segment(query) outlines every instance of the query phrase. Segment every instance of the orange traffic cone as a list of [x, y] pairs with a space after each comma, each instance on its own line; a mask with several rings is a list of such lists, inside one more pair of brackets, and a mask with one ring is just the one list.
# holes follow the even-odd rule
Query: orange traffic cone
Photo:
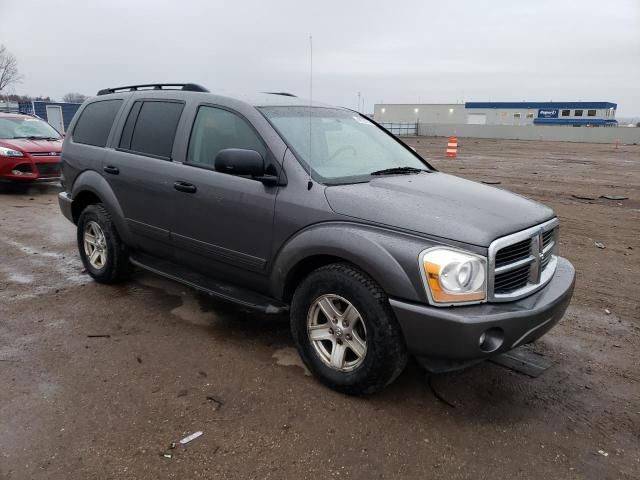
[[448, 137], [448, 143], [446, 151], [446, 156], [448, 157], [455, 158], [457, 155], [457, 137]]

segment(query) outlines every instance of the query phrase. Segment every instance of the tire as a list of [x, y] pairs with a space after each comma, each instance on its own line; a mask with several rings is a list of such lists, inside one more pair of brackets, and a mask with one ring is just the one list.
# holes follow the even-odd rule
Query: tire
[[[80, 256], [84, 266], [89, 274], [96, 282], [108, 284], [118, 283], [126, 279], [131, 271], [126, 247], [120, 238], [114, 226], [110, 215], [101, 203], [86, 206], [80, 215], [77, 226], [77, 239]], [[100, 240], [100, 249], [104, 254], [101, 261], [92, 261], [89, 256], [91, 247], [85, 246], [85, 232], [92, 234], [96, 243]]]
[[[332, 264], [319, 268], [310, 274], [300, 283], [293, 296], [290, 321], [293, 339], [303, 361], [309, 370], [325, 385], [340, 392], [353, 395], [368, 395], [376, 392], [393, 382], [405, 368], [408, 356], [402, 333], [384, 292], [376, 282], [361, 270], [346, 264]], [[333, 313], [341, 313], [336, 323], [325, 314], [327, 310]], [[362, 352], [362, 343], [366, 346], [365, 354], [359, 356], [357, 351]], [[342, 322], [348, 317], [357, 318], [351, 322]], [[320, 340], [312, 341], [311, 334]], [[334, 350], [341, 340], [340, 349]], [[349, 310], [348, 303], [356, 310]], [[340, 357], [346, 349], [342, 362]]]

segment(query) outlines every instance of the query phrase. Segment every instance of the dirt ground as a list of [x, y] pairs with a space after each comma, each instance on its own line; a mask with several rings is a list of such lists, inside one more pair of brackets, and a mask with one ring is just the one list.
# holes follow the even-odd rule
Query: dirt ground
[[[326, 477], [362, 479], [381, 478], [482, 479], [486, 478], [611, 479], [640, 479], [640, 147], [559, 143], [462, 139], [458, 159], [444, 159], [446, 138], [421, 138], [407, 140], [442, 170], [476, 180], [502, 182], [498, 185], [553, 206], [561, 220], [561, 254], [572, 261], [579, 272], [575, 296], [564, 320], [533, 347], [554, 365], [535, 380], [488, 362], [460, 372], [431, 377], [431, 388], [420, 369], [413, 363], [392, 387], [371, 398], [351, 398], [328, 390], [306, 374], [292, 346], [286, 318], [263, 317], [205, 298], [178, 284], [142, 272], [120, 287], [97, 285], [83, 271], [76, 251], [74, 227], [59, 214], [54, 186], [0, 191], [0, 479], [64, 479], [249, 478], [300, 479]], [[185, 446], [169, 449], [170, 444], [197, 430], [204, 435]], [[628, 200], [615, 201], [599, 198], [606, 194], [626, 195]]]

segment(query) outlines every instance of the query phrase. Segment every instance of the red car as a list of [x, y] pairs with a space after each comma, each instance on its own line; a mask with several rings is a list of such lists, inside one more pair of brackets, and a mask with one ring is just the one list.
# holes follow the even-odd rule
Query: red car
[[61, 172], [60, 163], [60, 153], [62, 145], [62, 137], [60, 133], [44, 121], [37, 117], [18, 113], [0, 113], [0, 182], [18, 182], [55, 181], [60, 179]]

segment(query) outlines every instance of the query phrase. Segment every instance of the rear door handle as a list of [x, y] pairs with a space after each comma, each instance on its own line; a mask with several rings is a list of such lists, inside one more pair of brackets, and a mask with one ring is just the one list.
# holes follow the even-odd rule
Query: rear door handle
[[111, 166], [106, 166], [102, 169], [107, 173], [109, 174], [118, 175], [119, 174], [119, 170], [117, 167]]
[[187, 193], [196, 193], [197, 189], [195, 185], [188, 183], [180, 181], [176, 181], [174, 184], [174, 188], [179, 191]]

